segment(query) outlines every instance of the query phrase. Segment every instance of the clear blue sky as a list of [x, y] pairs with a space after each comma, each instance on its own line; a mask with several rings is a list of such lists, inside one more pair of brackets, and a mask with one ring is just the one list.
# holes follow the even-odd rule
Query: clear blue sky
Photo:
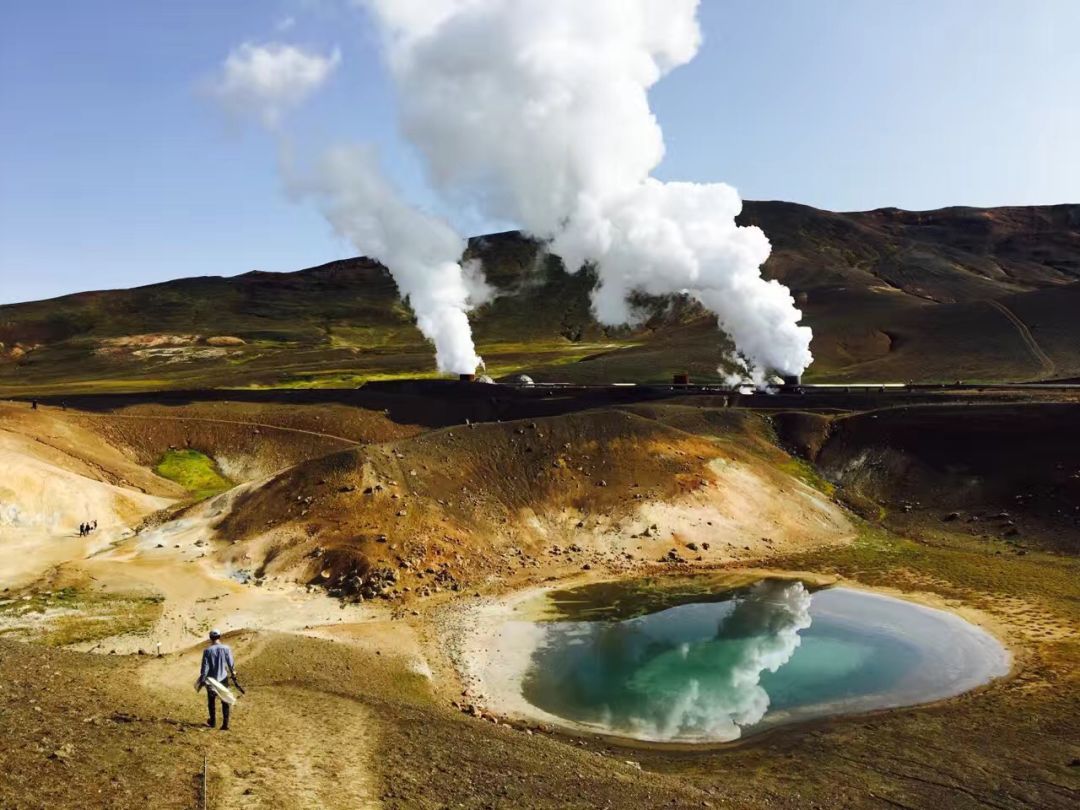
[[[258, 128], [239, 129], [201, 90], [229, 51], [242, 42], [283, 41], [327, 53], [340, 46], [342, 65], [321, 92], [287, 120], [287, 130], [302, 145], [351, 140], [374, 141], [411, 197], [431, 203], [415, 159], [396, 135], [393, 102], [369, 26], [344, 0], [0, 0], [0, 303], [198, 275], [230, 275], [253, 269], [292, 270], [352, 254], [315, 212], [286, 199], [277, 175], [275, 142]], [[1080, 202], [1080, 0], [703, 0], [701, 16], [706, 42], [695, 61], [666, 78], [651, 94], [669, 150], [659, 173], [665, 179], [721, 180], [734, 184], [747, 199], [785, 199], [837, 210]], [[288, 30], [277, 30], [286, 17], [296, 21]], [[471, 231], [484, 223], [458, 223]]]

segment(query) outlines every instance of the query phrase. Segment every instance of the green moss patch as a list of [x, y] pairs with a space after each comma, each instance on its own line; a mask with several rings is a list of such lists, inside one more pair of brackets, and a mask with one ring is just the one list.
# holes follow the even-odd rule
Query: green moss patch
[[190, 450], [168, 450], [154, 469], [157, 474], [180, 485], [189, 491], [196, 500], [202, 500], [220, 493], [232, 487], [234, 483], [221, 474], [213, 459], [198, 451]]
[[781, 471], [797, 479], [819, 491], [831, 498], [835, 495], [836, 486], [820, 475], [816, 468], [807, 462], [795, 457], [791, 457], [778, 464]]

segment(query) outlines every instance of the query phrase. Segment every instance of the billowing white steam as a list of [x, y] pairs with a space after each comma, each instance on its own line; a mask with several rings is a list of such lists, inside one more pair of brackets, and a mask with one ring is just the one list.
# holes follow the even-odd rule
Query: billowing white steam
[[[329, 149], [321, 158], [313, 171], [304, 174], [286, 161], [282, 164], [290, 191], [297, 196], [314, 198], [336, 231], [353, 243], [357, 250], [382, 262], [391, 272], [401, 294], [409, 300], [421, 332], [435, 343], [437, 369], [453, 373], [472, 373], [483, 363], [474, 348], [467, 312], [491, 294], [478, 265], [460, 262], [466, 243], [448, 224], [407, 204], [382, 175], [372, 149], [362, 147]], [[277, 131], [283, 114], [296, 107], [326, 82], [341, 60], [336, 48], [328, 57], [278, 42], [261, 45], [246, 43], [230, 53], [210, 90], [231, 113], [256, 116], [267, 129]]]
[[608, 325], [633, 321], [626, 295], [635, 290], [656, 294], [688, 292], [715, 314], [758, 380], [766, 369], [798, 374], [810, 364], [810, 328], [798, 325], [801, 316], [787, 288], [761, 277], [760, 268], [771, 248], [761, 230], [734, 224], [742, 204], [735, 190], [724, 184], [664, 183], [649, 176], [664, 156], [662, 132], [648, 105], [647, 90], [669, 71], [693, 58], [701, 40], [696, 18], [697, 0], [363, 0], [384, 30], [390, 67], [398, 89], [404, 131], [426, 158], [434, 182], [445, 193], [464, 196], [495, 219], [516, 221], [530, 233], [548, 240], [572, 272], [588, 261], [597, 265], [601, 282], [593, 298], [597, 317]]
[[292, 179], [291, 190], [298, 195], [314, 197], [334, 229], [364, 253], [382, 262], [391, 272], [402, 296], [407, 297], [421, 332], [435, 343], [438, 370], [453, 373], [472, 373], [483, 363], [475, 350], [466, 313], [490, 294], [477, 264], [460, 262], [467, 243], [446, 223], [407, 204], [380, 173], [373, 149], [366, 147], [340, 147], [326, 151], [312, 173]]

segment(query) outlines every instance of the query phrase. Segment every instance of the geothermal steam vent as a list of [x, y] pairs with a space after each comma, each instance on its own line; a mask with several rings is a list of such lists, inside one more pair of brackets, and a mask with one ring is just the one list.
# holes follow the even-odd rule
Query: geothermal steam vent
[[[734, 342], [729, 382], [762, 382], [770, 372], [797, 376], [811, 363], [810, 333], [787, 288], [760, 275], [771, 248], [761, 229], [735, 225], [742, 203], [735, 189], [721, 183], [663, 182], [651, 176], [665, 153], [662, 132], [649, 107], [647, 90], [671, 71], [694, 58], [701, 41], [694, 0], [546, 0], [542, 3], [487, 0], [432, 5], [418, 15], [411, 3], [374, 0], [369, 4], [385, 42], [387, 65], [398, 94], [402, 130], [423, 158], [430, 181], [451, 209], [465, 202], [494, 222], [515, 222], [561, 257], [569, 273], [591, 264], [599, 275], [591, 302], [597, 319], [607, 325], [632, 324], [637, 316], [627, 299], [635, 292], [660, 295], [686, 292], [716, 315], [718, 325]], [[310, 172], [289, 178], [295, 193], [315, 199], [335, 229], [359, 250], [384, 262], [412, 306], [420, 329], [435, 345], [439, 371], [471, 375], [480, 367], [467, 314], [492, 296], [478, 265], [460, 262], [466, 243], [450, 223], [410, 206], [382, 175], [372, 148], [347, 146], [326, 152]]]

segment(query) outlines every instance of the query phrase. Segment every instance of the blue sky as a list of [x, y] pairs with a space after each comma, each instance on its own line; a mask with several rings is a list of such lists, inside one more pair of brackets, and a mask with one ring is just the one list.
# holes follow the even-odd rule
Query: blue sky
[[[285, 129], [300, 148], [343, 141], [376, 142], [393, 176], [414, 199], [436, 208], [414, 156], [396, 134], [394, 105], [372, 31], [362, 14], [343, 0], [108, 0], [0, 0], [0, 303], [48, 297], [82, 290], [132, 286], [192, 275], [230, 275], [254, 269], [292, 270], [353, 254], [316, 211], [290, 201], [280, 187], [275, 141], [257, 127], [238, 125], [207, 97], [206, 86], [230, 50], [243, 42], [285, 42], [323, 53], [340, 47], [342, 64], [320, 92], [287, 119]], [[706, 40], [697, 58], [659, 83], [650, 96], [668, 143], [661, 178], [731, 182], [747, 199], [785, 199], [837, 210], [1080, 202], [1080, 1], [1054, 0], [703, 0], [700, 16]], [[469, 232], [486, 223], [458, 221]]]

